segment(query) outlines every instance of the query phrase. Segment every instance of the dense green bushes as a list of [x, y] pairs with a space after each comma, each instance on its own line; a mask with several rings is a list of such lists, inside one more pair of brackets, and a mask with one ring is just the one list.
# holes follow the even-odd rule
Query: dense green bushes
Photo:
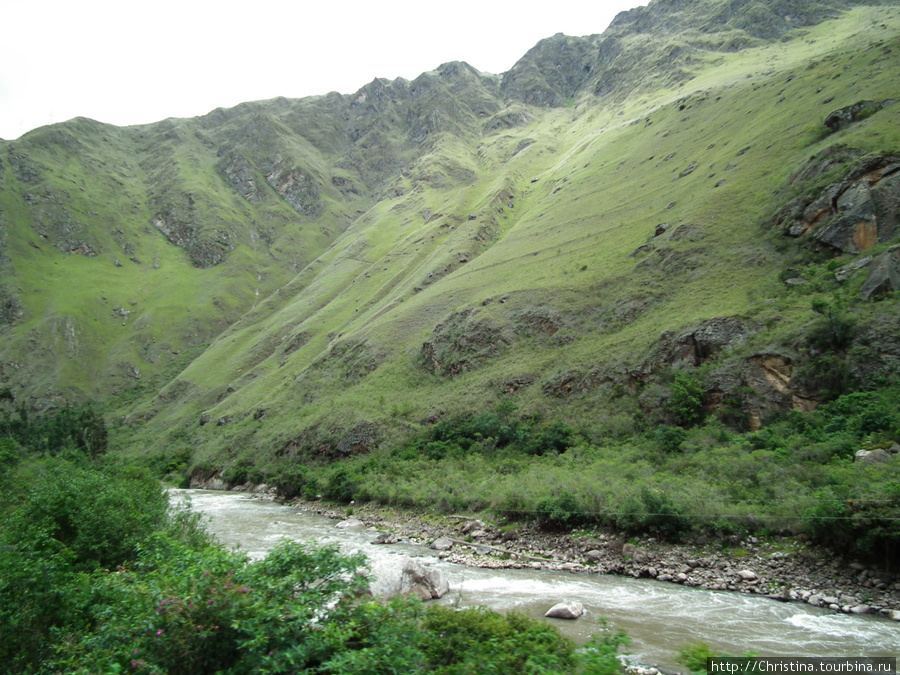
[[34, 485], [21, 504], [10, 505], [12, 517], [0, 536], [0, 661], [8, 673], [144, 673], [167, 675], [202, 673], [306, 673], [345, 675], [364, 673], [620, 673], [622, 667], [614, 656], [625, 636], [606, 633], [593, 641], [591, 650], [579, 651], [550, 624], [513, 613], [502, 615], [488, 610], [427, 607], [417, 600], [379, 601], [367, 595], [366, 561], [361, 555], [345, 556], [334, 549], [283, 542], [262, 561], [249, 563], [244, 556], [212, 544], [191, 515], [172, 511], [159, 484], [145, 477], [78, 459], [45, 459], [33, 470]]
[[[8, 673], [144, 673], [167, 675], [202, 673], [308, 673], [340, 675], [375, 673], [617, 673], [622, 669], [614, 655], [625, 637], [607, 633], [594, 641], [592, 650], [580, 652], [550, 625], [521, 615], [426, 606], [415, 600], [379, 601], [369, 597], [366, 561], [361, 555], [345, 556], [334, 549], [284, 542], [261, 561], [250, 564], [243, 555], [215, 546], [195, 515], [170, 507], [166, 491], [144, 471], [118, 465], [73, 431], [91, 426], [92, 413], [70, 412], [52, 418], [4, 417], [5, 436], [0, 441], [3, 487], [20, 486], [0, 492], [0, 510], [6, 514], [0, 534], [0, 662]], [[357, 471], [338, 464], [328, 476], [309, 475], [298, 465], [283, 465], [267, 477], [310, 490], [321, 487], [334, 499], [349, 499], [359, 488]], [[237, 464], [233, 475], [253, 479], [254, 468]], [[375, 472], [385, 467], [372, 461], [365, 470]]]
[[[874, 464], [853, 461], [859, 448], [889, 447], [900, 438], [900, 386], [843, 395], [813, 412], [792, 411], [758, 431], [740, 433], [711, 418], [690, 428], [661, 425], [638, 436], [597, 436], [599, 442], [587, 442], [564, 425], [514, 418], [509, 408], [439, 422], [413, 441], [397, 449], [386, 448], [328, 465], [304, 466], [304, 494], [342, 501], [361, 500], [447, 512], [485, 510], [507, 520], [532, 520], [549, 529], [568, 529], [589, 525], [609, 526], [636, 535], [647, 534], [666, 539], [680, 539], [693, 534], [736, 534], [763, 531], [787, 534], [807, 533], [817, 542], [884, 562], [895, 560], [900, 547], [900, 506], [896, 487], [900, 482], [900, 460]], [[528, 450], [540, 438], [541, 453]]]

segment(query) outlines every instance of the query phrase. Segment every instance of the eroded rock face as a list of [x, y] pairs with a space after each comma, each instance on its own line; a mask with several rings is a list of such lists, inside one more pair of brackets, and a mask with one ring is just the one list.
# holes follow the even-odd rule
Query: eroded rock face
[[776, 354], [758, 354], [747, 359], [742, 376], [744, 388], [751, 393], [746, 396], [743, 403], [748, 413], [748, 425], [753, 430], [759, 430], [764, 420], [777, 413], [782, 413], [794, 409], [809, 411], [816, 409], [819, 403], [818, 399], [799, 388], [792, 380], [794, 372], [794, 365], [788, 356]]
[[861, 101], [849, 106], [834, 111], [829, 114], [824, 121], [825, 126], [833, 133], [849, 126], [853, 123], [863, 119], [894, 103], [891, 99], [884, 101]]
[[840, 252], [858, 253], [890, 240], [896, 233], [900, 224], [900, 157], [889, 155], [867, 156], [860, 157], [861, 153], [845, 148], [831, 148], [810, 159], [809, 163], [790, 178], [789, 185], [799, 186], [830, 173], [844, 165], [853, 162], [841, 180], [832, 183], [816, 194], [795, 199], [777, 212], [770, 222], [787, 236], [796, 237], [810, 236], [818, 242]]
[[506, 332], [487, 319], [475, 320], [470, 309], [455, 313], [436, 326], [430, 339], [423, 344], [421, 351], [424, 368], [437, 374], [451, 377], [476, 368], [484, 361], [500, 354], [513, 342]]
[[668, 331], [660, 337], [660, 346], [648, 362], [653, 370], [664, 366], [681, 367], [688, 366], [695, 367], [705, 363], [726, 348], [737, 346], [745, 341], [752, 330], [752, 326], [746, 321], [738, 317], [717, 317], [676, 335], [673, 331]]
[[865, 299], [871, 299], [878, 298], [895, 291], [900, 290], [900, 246], [894, 246], [875, 259], [870, 266], [869, 276], [862, 288], [860, 294]]

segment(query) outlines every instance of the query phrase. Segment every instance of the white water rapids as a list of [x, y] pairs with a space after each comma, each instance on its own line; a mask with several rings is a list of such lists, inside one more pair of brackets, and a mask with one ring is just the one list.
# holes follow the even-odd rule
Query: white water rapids
[[538, 570], [496, 570], [467, 567], [443, 562], [429, 548], [407, 544], [371, 545], [374, 533], [363, 528], [338, 529], [335, 521], [272, 502], [255, 499], [241, 493], [192, 490], [172, 490], [174, 497], [189, 499], [193, 510], [209, 517], [208, 528], [227, 547], [237, 547], [256, 560], [284, 538], [321, 544], [336, 543], [347, 553], [361, 551], [369, 557], [374, 575], [392, 568], [395, 556], [407, 555], [424, 564], [438, 566], [450, 582], [451, 592], [438, 602], [462, 606], [482, 605], [499, 610], [516, 609], [537, 618], [560, 600], [582, 601], [587, 614], [576, 621], [551, 620], [570, 638], [580, 643], [595, 629], [597, 618], [606, 617], [613, 627], [625, 630], [633, 642], [623, 650], [636, 662], [679, 669], [673, 660], [680, 646], [705, 641], [718, 654], [744, 655], [748, 651], [760, 656], [851, 657], [900, 655], [900, 624], [881, 617], [844, 615], [798, 603], [783, 603], [756, 596], [696, 589], [650, 580], [591, 574], [576, 574]]

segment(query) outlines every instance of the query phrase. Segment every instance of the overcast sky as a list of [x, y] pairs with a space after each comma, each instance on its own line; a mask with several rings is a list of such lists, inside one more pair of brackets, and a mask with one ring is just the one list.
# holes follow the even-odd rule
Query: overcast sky
[[560, 32], [575, 36], [602, 33], [618, 12], [646, 3], [639, 0], [558, 0], [538, 3], [459, 0], [440, 2], [328, 0], [258, 1], [156, 0], [135, 3], [128, 0], [4, 0], [0, 13], [0, 138], [13, 139], [36, 127], [81, 116], [117, 125], [143, 124], [171, 117], [191, 117], [243, 102], [284, 96], [295, 98], [331, 92], [352, 93], [376, 77], [411, 79], [448, 61], [461, 60], [484, 72], [503, 73], [540, 39]]

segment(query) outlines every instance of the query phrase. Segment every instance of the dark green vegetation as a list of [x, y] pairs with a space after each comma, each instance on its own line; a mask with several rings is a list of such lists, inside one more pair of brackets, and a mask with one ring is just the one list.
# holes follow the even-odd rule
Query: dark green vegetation
[[[889, 562], [896, 559], [899, 459], [888, 451], [898, 442], [900, 231], [900, 10], [891, 2], [658, 1], [619, 16], [604, 35], [544, 39], [501, 78], [452, 62], [409, 82], [376, 80], [354, 94], [250, 103], [199, 118], [121, 129], [79, 119], [0, 143], [0, 375], [11, 420], [17, 409], [54, 411], [90, 398], [106, 419], [113, 453], [172, 481], [266, 482], [284, 493], [453, 510], [467, 509], [564, 528], [596, 523], [666, 537], [751, 531], [806, 532], [821, 542]], [[853, 460], [859, 449], [878, 450], [868, 462]]]
[[[15, 463], [5, 456], [2, 510], [5, 524], [0, 536], [0, 659], [5, 673], [272, 673], [348, 674], [353, 673], [619, 673], [622, 669], [614, 655], [626, 636], [603, 630], [581, 651], [548, 624], [514, 613], [503, 615], [488, 610], [427, 607], [417, 600], [377, 600], [366, 594], [368, 584], [364, 558], [285, 541], [262, 561], [250, 564], [243, 555], [214, 546], [193, 515], [171, 507], [157, 480], [91, 456], [74, 441], [58, 445], [53, 454], [36, 444], [21, 447]], [[49, 424], [40, 419], [31, 425], [35, 440]], [[29, 491], [9, 492], [13, 484], [32, 486]]]

